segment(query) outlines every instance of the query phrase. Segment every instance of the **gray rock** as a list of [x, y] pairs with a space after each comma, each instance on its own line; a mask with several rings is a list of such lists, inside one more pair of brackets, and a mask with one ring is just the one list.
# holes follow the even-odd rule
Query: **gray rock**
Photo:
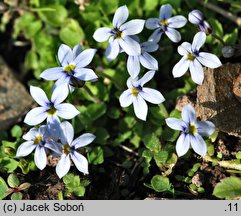
[[195, 109], [196, 107], [197, 115], [203, 120], [209, 120], [213, 122], [220, 130], [234, 136], [241, 137], [241, 102], [238, 100], [237, 95], [234, 94], [235, 89], [234, 89], [237, 85], [236, 81], [241, 72], [241, 64], [226, 64], [221, 67], [216, 69], [206, 69], [205, 73], [205, 77], [203, 85], [197, 87], [197, 99]]
[[25, 88], [20, 82], [16, 80], [13, 73], [9, 67], [6, 64], [0, 56], [0, 130], [5, 130], [7, 129], [14, 124], [15, 124], [21, 120], [23, 116], [27, 113], [33, 103], [33, 100]]

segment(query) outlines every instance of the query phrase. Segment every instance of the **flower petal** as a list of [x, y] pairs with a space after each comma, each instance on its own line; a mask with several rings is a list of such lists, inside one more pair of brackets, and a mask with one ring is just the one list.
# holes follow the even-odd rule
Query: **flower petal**
[[63, 103], [61, 104], [55, 106], [55, 107], [57, 111], [57, 115], [64, 119], [71, 119], [73, 118], [80, 113], [72, 104], [67, 103]]
[[58, 50], [58, 58], [60, 63], [63, 67], [70, 64], [73, 60], [73, 53], [72, 49], [68, 46], [64, 44], [61, 44], [61, 45]]
[[158, 70], [158, 64], [157, 60], [148, 53], [146, 52], [144, 52], [140, 55], [139, 60], [140, 58], [140, 63], [146, 68], [152, 70]]
[[35, 137], [39, 135], [38, 130], [37, 128], [31, 128], [27, 133], [23, 135], [23, 139], [24, 139], [28, 141], [34, 140], [35, 138]]
[[144, 75], [139, 81], [141, 86], [145, 86], [143, 85], [148, 82], [154, 77], [155, 73], [155, 71], [148, 71], [148, 72], [144, 74]]
[[180, 157], [186, 154], [190, 147], [190, 138], [189, 134], [181, 133], [181, 134], [178, 139], [176, 145], [176, 150], [178, 157]]
[[196, 113], [194, 107], [189, 104], [188, 104], [184, 106], [182, 110], [182, 119], [188, 126], [191, 123], [195, 123], [196, 121]]
[[135, 56], [133, 55], [139, 55], [141, 52], [140, 44], [134, 40], [130, 37], [128, 36], [126, 36], [120, 39], [119, 40], [120, 47], [129, 55]]
[[67, 155], [63, 154], [62, 156], [61, 154], [61, 157], [56, 167], [56, 172], [59, 178], [61, 178], [67, 174], [70, 168], [71, 163], [70, 161], [69, 154]]
[[61, 128], [61, 132], [60, 137], [62, 144], [67, 144], [71, 145], [72, 142], [74, 137], [74, 130], [72, 124], [71, 124], [67, 121], [63, 121], [65, 122], [62, 122], [60, 126]]
[[221, 66], [222, 64], [218, 57], [216, 55], [205, 52], [200, 52], [198, 57], [197, 58], [198, 61], [203, 65], [210, 68], [216, 68]]
[[146, 20], [145, 27], [148, 29], [152, 30], [160, 27], [159, 21], [161, 20], [158, 18], [150, 18]]
[[188, 14], [188, 18], [189, 22], [191, 22], [193, 24], [199, 25], [203, 20], [203, 14], [198, 10], [193, 10]]
[[53, 92], [54, 90], [57, 86], [59, 86], [63, 84], [69, 85], [71, 77], [72, 76], [70, 76], [66, 74], [66, 75], [63, 76], [55, 82], [55, 86], [54, 84], [55, 87], [53, 87]]
[[183, 56], [187, 54], [192, 52], [191, 48], [191, 44], [187, 42], [183, 42], [179, 47], [178, 45], [178, 53]]
[[53, 124], [57, 122], [60, 124], [60, 121], [57, 115], [56, 116], [56, 112], [55, 114], [48, 114], [47, 119], [47, 124]]
[[161, 20], [165, 20], [171, 17], [172, 13], [172, 6], [169, 4], [164, 4], [166, 5], [162, 5], [160, 9], [160, 18]]
[[120, 51], [120, 49], [119, 44], [117, 39], [114, 39], [113, 37], [111, 38], [110, 38], [106, 51], [106, 56], [108, 61], [111, 61], [115, 59], [118, 55]]
[[186, 127], [187, 129], [187, 124], [183, 121], [179, 119], [171, 117], [169, 118], [168, 118], [165, 120], [167, 125], [171, 128], [175, 130], [184, 131], [185, 131]]
[[178, 15], [179, 16], [175, 16], [168, 19], [168, 27], [173, 28], [180, 28], [184, 26], [187, 22], [187, 20], [184, 16]]
[[190, 71], [192, 80], [199, 85], [202, 85], [204, 78], [204, 74], [202, 65], [195, 59], [195, 60], [190, 62]]
[[176, 30], [172, 28], [167, 27], [167, 31], [166, 29], [165, 33], [171, 41], [176, 42], [174, 43], [178, 43], [181, 39], [181, 36], [179, 32]]
[[157, 43], [159, 42], [163, 33], [162, 29], [160, 28], [159, 28], [155, 30], [148, 39], [148, 41], [149, 41]]
[[97, 75], [95, 73], [92, 69], [86, 68], [77, 68], [79, 69], [75, 69], [75, 72], [74, 77], [78, 78], [79, 80], [86, 81], [90, 81], [98, 79]]
[[55, 105], [57, 105], [63, 102], [67, 97], [69, 92], [68, 87], [68, 85], [64, 84], [60, 85], [59, 85], [53, 90], [51, 98], [51, 102]]
[[36, 146], [33, 141], [29, 141], [22, 143], [18, 148], [16, 153], [16, 157], [24, 157], [30, 154], [36, 147]]
[[121, 94], [119, 99], [121, 107], [127, 107], [131, 105], [133, 101], [133, 99], [132, 94], [130, 89], [125, 90], [122, 94]]
[[96, 52], [96, 49], [87, 49], [85, 50], [78, 55], [74, 60], [75, 68], [78, 69], [76, 68], [81, 68], [86, 66], [89, 65], [93, 58]]
[[24, 122], [29, 125], [37, 125], [44, 121], [47, 117], [46, 108], [42, 107], [36, 107], [29, 111], [25, 117]]
[[215, 130], [215, 126], [212, 122], [208, 121], [201, 121], [196, 123], [197, 128], [197, 132], [202, 136], [209, 136], [213, 134]]
[[136, 77], [137, 77], [140, 71], [140, 65], [139, 56], [128, 56], [127, 65], [127, 69], [131, 77], [135, 78]]
[[184, 75], [188, 69], [190, 64], [190, 61], [185, 57], [187, 56], [183, 56], [179, 62], [175, 65], [172, 71], [172, 73], [174, 77], [175, 78], [180, 77]]
[[30, 86], [30, 93], [34, 100], [41, 106], [46, 107], [49, 102], [49, 101], [45, 93], [41, 88], [33, 86]]
[[74, 46], [73, 51], [73, 56], [74, 60], [82, 51], [82, 48], [80, 44], [78, 44]]
[[81, 147], [83, 147], [91, 143], [96, 137], [96, 136], [90, 133], [86, 133], [84, 134], [83, 134], [77, 138], [72, 142], [71, 146], [74, 146], [76, 150], [77, 149]]
[[88, 162], [86, 158], [82, 155], [76, 152], [73, 152], [71, 155], [71, 157], [77, 169], [81, 172], [85, 174], [88, 174]]
[[165, 101], [165, 99], [162, 94], [158, 91], [154, 89], [148, 88], [144, 87], [146, 88], [143, 88], [141, 92], [139, 92], [139, 96], [140, 95], [147, 101], [154, 104], [159, 104]]
[[41, 170], [43, 170], [46, 166], [47, 162], [47, 158], [45, 150], [45, 148], [38, 145], [36, 148], [34, 156], [34, 160], [37, 167]]
[[191, 145], [194, 151], [201, 156], [205, 157], [204, 156], [206, 155], [207, 151], [207, 146], [204, 140], [203, 139], [199, 134], [195, 134], [194, 136], [190, 135], [190, 139]]
[[147, 114], [148, 110], [148, 107], [145, 101], [142, 97], [138, 96], [136, 97], [134, 97], [133, 100], [134, 111], [136, 116], [140, 119], [144, 121], [146, 121]]
[[107, 39], [111, 36], [111, 32], [112, 30], [110, 28], [106, 27], [100, 27], [102, 28], [98, 28], [94, 33], [93, 38], [98, 42], [103, 42], [107, 40], [109, 40]]
[[143, 42], [141, 45], [141, 47], [144, 52], [149, 52], [147, 53], [151, 52], [154, 52], [158, 50], [159, 46], [157, 43], [150, 41], [145, 41], [147, 42]]
[[192, 50], [193, 52], [198, 51], [200, 51], [198, 50], [202, 47], [206, 40], [206, 34], [203, 32], [199, 32], [195, 34], [192, 45]]
[[43, 71], [40, 75], [40, 77], [46, 80], [56, 80], [62, 77], [65, 73], [66, 72], [64, 72], [62, 67], [53, 67], [55, 68], [50, 68]]
[[62, 155], [62, 144], [57, 142], [49, 141], [44, 145], [44, 147], [49, 149], [51, 150], [59, 156], [60, 155]]
[[128, 9], [126, 5], [119, 7], [116, 11], [114, 15], [114, 17], [112, 23], [115, 28], [119, 28], [127, 19], [129, 15], [129, 13]]
[[123, 31], [124, 35], [134, 35], [138, 34], [143, 30], [145, 22], [145, 20], [139, 19], [134, 19], [132, 20], [127, 22], [120, 27], [120, 30]]

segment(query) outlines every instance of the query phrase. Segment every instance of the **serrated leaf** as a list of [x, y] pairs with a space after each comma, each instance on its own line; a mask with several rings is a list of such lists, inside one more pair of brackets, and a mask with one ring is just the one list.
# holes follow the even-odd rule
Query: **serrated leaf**
[[213, 195], [219, 198], [224, 199], [230, 200], [241, 199], [241, 179], [236, 177], [227, 177], [229, 178], [222, 179], [221, 182], [216, 185], [213, 192]]

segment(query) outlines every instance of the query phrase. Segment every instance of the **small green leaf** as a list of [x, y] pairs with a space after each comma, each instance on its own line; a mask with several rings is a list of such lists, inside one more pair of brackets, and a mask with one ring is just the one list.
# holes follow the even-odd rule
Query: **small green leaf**
[[83, 41], [84, 37], [84, 33], [82, 29], [77, 21], [73, 19], [67, 19], [64, 24], [60, 30], [59, 35], [60, 38], [63, 42], [71, 47], [73, 47], [77, 44], [80, 44], [82, 38]]
[[2, 177], [0, 177], [0, 200], [1, 200], [6, 197], [6, 193], [8, 189], [8, 187], [6, 183]]
[[23, 195], [22, 194], [21, 192], [16, 192], [11, 195], [11, 200], [22, 200]]
[[159, 175], [155, 175], [151, 180], [151, 184], [154, 190], [158, 192], [164, 192], [171, 191], [171, 185], [168, 178], [166, 177], [161, 176]]
[[146, 147], [147, 148], [152, 151], [157, 152], [159, 151], [161, 146], [159, 138], [153, 133], [152, 134], [148, 134], [144, 136], [143, 141]]
[[1, 159], [0, 162], [0, 167], [5, 170], [9, 173], [12, 173], [18, 166], [18, 164], [19, 162], [15, 160], [8, 157], [5, 157]]
[[104, 161], [103, 149], [99, 146], [94, 148], [93, 148], [91, 152], [89, 153], [88, 154], [88, 160], [90, 164], [92, 164], [97, 165], [103, 163]]
[[80, 197], [84, 196], [85, 192], [85, 187], [81, 186], [80, 186], [76, 188], [75, 187], [74, 193], [75, 195]]
[[236, 154], [236, 158], [239, 159], [241, 159], [241, 151], [238, 151]]
[[22, 135], [22, 130], [20, 126], [19, 125], [15, 125], [11, 130], [11, 135], [16, 138], [20, 138]]
[[222, 179], [221, 182], [216, 185], [213, 192], [213, 195], [219, 198], [223, 199], [223, 198], [228, 200], [232, 200], [241, 199], [241, 179], [237, 177], [227, 177], [229, 178]]
[[48, 8], [55, 10], [53, 11], [40, 11], [38, 12], [41, 19], [50, 25], [57, 27], [63, 25], [65, 20], [67, 16], [67, 11], [64, 6], [60, 5], [49, 5]]
[[94, 141], [95, 143], [102, 144], [106, 144], [108, 139], [110, 136], [108, 132], [105, 128], [101, 127], [97, 127], [99, 128], [96, 128], [96, 130], [94, 134], [95, 134], [96, 138]]
[[18, 189], [20, 190], [24, 190], [28, 189], [31, 185], [32, 184], [25, 182], [27, 183], [21, 183], [23, 184], [19, 185]]
[[157, 164], [161, 164], [159, 163], [163, 164], [167, 161], [169, 153], [168, 155], [168, 151], [162, 150], [163, 151], [159, 151], [156, 155], [155, 153], [154, 158]]
[[15, 188], [19, 186], [20, 182], [18, 178], [15, 174], [13, 174], [13, 173], [9, 175], [7, 179], [8, 184], [11, 188]]

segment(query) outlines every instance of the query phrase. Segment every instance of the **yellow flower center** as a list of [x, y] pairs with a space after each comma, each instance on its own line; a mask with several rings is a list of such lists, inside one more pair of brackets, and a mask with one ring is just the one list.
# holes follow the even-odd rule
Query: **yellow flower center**
[[69, 145], [68, 144], [64, 144], [63, 147], [63, 152], [62, 150], [63, 154], [68, 155], [70, 152]]
[[195, 124], [194, 123], [190, 123], [189, 128], [189, 133], [193, 135], [195, 135], [197, 133], [197, 129]]
[[34, 144], [36, 145], [39, 144], [40, 140], [41, 142], [43, 137], [40, 135], [38, 136], [36, 136], [34, 140]]
[[47, 114], [51, 116], [56, 114], [57, 111], [52, 103], [51, 102], [49, 110], [47, 110]]
[[161, 20], [160, 19], [159, 24], [164, 26], [168, 26], [169, 22], [168, 24], [168, 21], [164, 19], [165, 20]]
[[75, 65], [74, 64], [70, 64], [64, 67], [64, 71], [68, 74], [71, 75], [75, 68]]
[[132, 87], [132, 90], [131, 91], [133, 96], [137, 97], [138, 94], [141, 90], [141, 88]]
[[123, 32], [118, 29], [114, 29], [115, 38], [117, 39], [121, 39], [123, 36]]
[[189, 53], [188, 53], [186, 57], [187, 57], [188, 60], [193, 61], [195, 58], [195, 56], [194, 56]]

